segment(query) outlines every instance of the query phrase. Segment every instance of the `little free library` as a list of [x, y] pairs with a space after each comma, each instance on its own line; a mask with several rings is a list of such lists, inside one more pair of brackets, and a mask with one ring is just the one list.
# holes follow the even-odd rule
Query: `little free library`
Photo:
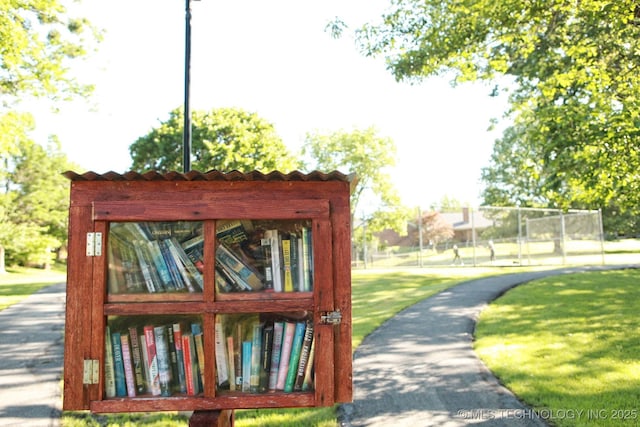
[[183, 173], [64, 173], [71, 182], [66, 314], [63, 409], [101, 412], [195, 411], [193, 415], [237, 409], [329, 406], [352, 400], [350, 196], [356, 177], [338, 172], [286, 173], [196, 172]]

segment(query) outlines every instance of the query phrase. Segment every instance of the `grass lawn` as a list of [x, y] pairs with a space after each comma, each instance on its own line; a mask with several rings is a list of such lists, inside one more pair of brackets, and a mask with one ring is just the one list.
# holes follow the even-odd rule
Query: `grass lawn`
[[34, 269], [18, 267], [12, 268], [7, 268], [7, 272], [0, 275], [0, 310], [16, 303], [42, 288], [57, 283], [61, 283], [66, 281], [66, 273], [64, 269], [58, 266], [50, 270]]
[[640, 417], [640, 341], [637, 336], [640, 329], [640, 301], [640, 270], [621, 270], [550, 277], [513, 289], [492, 304], [482, 313], [476, 332], [475, 350], [487, 365], [509, 389], [526, 402], [539, 410], [557, 426], [623, 426], [638, 425]]

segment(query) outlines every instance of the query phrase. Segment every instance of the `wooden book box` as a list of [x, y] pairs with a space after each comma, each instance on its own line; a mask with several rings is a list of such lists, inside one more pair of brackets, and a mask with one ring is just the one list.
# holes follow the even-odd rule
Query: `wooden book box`
[[351, 296], [350, 255], [350, 195], [355, 178], [338, 173], [225, 173], [194, 173], [64, 173], [71, 180], [63, 409], [99, 412], [176, 411], [214, 411], [230, 409], [328, 406], [352, 400]]

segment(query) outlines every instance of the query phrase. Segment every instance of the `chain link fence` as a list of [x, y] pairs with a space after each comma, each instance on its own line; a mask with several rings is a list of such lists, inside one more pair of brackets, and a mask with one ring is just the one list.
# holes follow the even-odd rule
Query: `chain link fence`
[[366, 220], [360, 220], [354, 227], [354, 241], [352, 265], [356, 268], [417, 267], [462, 265], [469, 266], [567, 265], [604, 264], [604, 241], [601, 212], [597, 210], [572, 210], [564, 212], [554, 209], [489, 207], [470, 208], [466, 207], [458, 209], [417, 210], [414, 218], [408, 221], [402, 233], [388, 230], [370, 235], [366, 233]]

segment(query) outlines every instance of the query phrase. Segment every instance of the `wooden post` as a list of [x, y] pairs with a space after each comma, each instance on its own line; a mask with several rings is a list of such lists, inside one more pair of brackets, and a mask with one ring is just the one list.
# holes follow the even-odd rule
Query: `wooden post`
[[189, 420], [189, 427], [233, 427], [234, 423], [234, 410], [210, 410], [212, 411], [204, 410], [199, 410], [193, 412], [193, 413]]

